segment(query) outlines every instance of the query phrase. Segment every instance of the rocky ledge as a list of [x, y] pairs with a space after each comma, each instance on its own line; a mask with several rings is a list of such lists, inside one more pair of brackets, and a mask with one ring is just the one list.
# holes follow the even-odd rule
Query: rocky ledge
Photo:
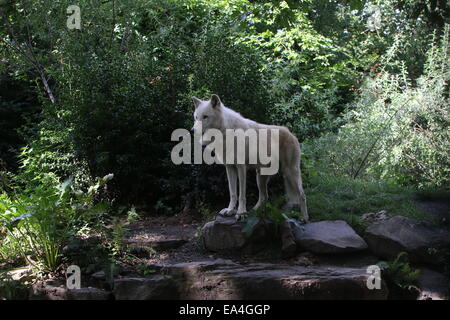
[[138, 278], [134, 277], [118, 279], [114, 281], [114, 293], [115, 299], [134, 299], [138, 300], [153, 299], [296, 299], [300, 300], [319, 299], [386, 299], [389, 291], [383, 281], [380, 289], [369, 290], [367, 286], [369, 275], [364, 268], [324, 267], [311, 267], [258, 263], [243, 265], [220, 259], [215, 261], [208, 261], [177, 264], [169, 266], [153, 266], [159, 274]]

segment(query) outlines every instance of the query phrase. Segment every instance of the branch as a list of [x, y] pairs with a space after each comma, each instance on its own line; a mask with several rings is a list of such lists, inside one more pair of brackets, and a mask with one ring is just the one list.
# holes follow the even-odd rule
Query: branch
[[[35, 69], [38, 73], [44, 86], [44, 88], [48, 95], [51, 102], [54, 104], [56, 100], [50, 87], [48, 83], [48, 80], [45, 74], [44, 69], [37, 59], [37, 58], [34, 54], [33, 49], [31, 43], [31, 35], [28, 24], [27, 22], [27, 31], [28, 41], [25, 42], [28, 52], [25, 51], [18, 45], [15, 46], [5, 40], [0, 38], [0, 40], [8, 46], [11, 49], [24, 57]], [[14, 30], [4, 12], [0, 10], [0, 14], [9, 30], [9, 36], [18, 44], [20, 43], [15, 35]]]

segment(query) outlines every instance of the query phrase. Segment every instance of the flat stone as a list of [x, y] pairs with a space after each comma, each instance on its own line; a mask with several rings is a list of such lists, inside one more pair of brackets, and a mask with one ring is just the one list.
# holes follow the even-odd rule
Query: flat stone
[[429, 249], [448, 249], [450, 246], [450, 232], [444, 229], [437, 228], [428, 223], [410, 218], [401, 216], [397, 216], [388, 220], [375, 223], [369, 226], [365, 231], [365, 238], [370, 248], [370, 250], [380, 257], [387, 259], [395, 258], [400, 252], [404, 251], [408, 253], [408, 258], [414, 262], [420, 262], [437, 263], [439, 262]]
[[354, 252], [364, 250], [367, 248], [367, 243], [344, 221], [338, 220], [336, 221], [324, 221], [309, 223], [293, 229], [297, 245], [305, 250], [317, 253], [341, 253]]
[[[192, 299], [196, 300], [237, 299], [296, 299], [300, 300], [317, 299], [386, 299], [388, 294], [386, 284], [382, 281], [380, 289], [369, 290], [367, 286], [368, 274], [365, 268], [317, 267], [311, 268], [299, 266], [257, 263], [243, 265], [224, 260], [184, 263], [161, 267], [159, 270], [172, 278], [168, 279], [157, 275], [150, 278], [137, 278], [116, 280], [116, 285], [114, 291], [116, 299], [152, 299], [156, 297], [168, 299]], [[155, 293], [158, 289], [166, 294], [163, 297]]]

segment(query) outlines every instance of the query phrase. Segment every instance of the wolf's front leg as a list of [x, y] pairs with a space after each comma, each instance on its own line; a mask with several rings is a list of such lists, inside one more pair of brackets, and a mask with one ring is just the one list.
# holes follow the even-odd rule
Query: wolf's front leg
[[246, 203], [246, 177], [247, 169], [245, 165], [239, 165], [238, 164], [237, 169], [239, 184], [239, 203], [238, 210], [236, 215], [236, 219], [238, 220], [244, 217], [245, 217], [245, 213], [247, 212]]
[[235, 214], [236, 214], [237, 194], [237, 183], [238, 177], [237, 168], [233, 166], [225, 166], [226, 170], [229, 188], [230, 201], [228, 207], [223, 209], [219, 212], [220, 215], [227, 216], [231, 216]]

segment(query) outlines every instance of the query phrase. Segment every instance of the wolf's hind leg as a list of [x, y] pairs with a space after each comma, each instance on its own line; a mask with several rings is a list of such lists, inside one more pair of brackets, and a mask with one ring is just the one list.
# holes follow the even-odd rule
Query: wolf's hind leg
[[257, 184], [259, 192], [259, 197], [258, 201], [253, 208], [253, 210], [257, 210], [264, 202], [264, 201], [268, 200], [268, 196], [267, 185], [270, 178], [270, 176], [268, 175], [261, 175], [259, 168], [256, 172], [256, 174]]
[[290, 168], [285, 168], [284, 176], [286, 192], [288, 197], [288, 202], [286, 206], [291, 208], [296, 206], [300, 206], [301, 213], [303, 214], [303, 219], [307, 222], [309, 218], [307, 210], [306, 201], [306, 197], [303, 189], [301, 176], [300, 169], [296, 167], [292, 167]]

